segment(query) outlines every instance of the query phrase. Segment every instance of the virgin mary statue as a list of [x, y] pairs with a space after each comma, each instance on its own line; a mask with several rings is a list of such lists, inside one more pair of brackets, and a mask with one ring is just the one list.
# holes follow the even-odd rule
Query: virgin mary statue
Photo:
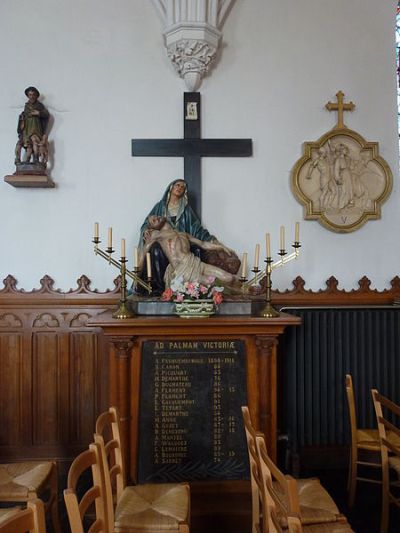
[[139, 246], [143, 245], [145, 232], [147, 228], [148, 216], [155, 215], [166, 217], [167, 220], [175, 230], [187, 233], [200, 240], [205, 241], [217, 241], [216, 237], [210, 234], [202, 225], [199, 219], [189, 204], [187, 186], [185, 181], [181, 179], [176, 179], [169, 184], [160, 201], [156, 203], [152, 209], [148, 214], [141, 228]]

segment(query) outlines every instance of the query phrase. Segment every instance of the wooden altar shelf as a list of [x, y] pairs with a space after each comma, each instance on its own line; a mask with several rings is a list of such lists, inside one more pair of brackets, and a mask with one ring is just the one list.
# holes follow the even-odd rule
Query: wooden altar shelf
[[286, 327], [300, 324], [300, 319], [283, 313], [277, 318], [269, 319], [241, 316], [224, 317], [220, 316], [203, 319], [183, 319], [176, 317], [139, 317], [123, 320], [114, 319], [110, 310], [87, 321], [89, 326], [102, 329], [109, 346], [109, 380], [110, 384], [109, 399], [110, 405], [116, 405], [120, 413], [125, 450], [129, 450], [130, 454], [127, 459], [129, 477], [133, 480], [137, 481], [138, 447], [138, 430], [140, 394], [140, 376], [142, 352], [144, 342], [161, 340], [166, 342], [170, 339], [177, 341], [201, 341], [202, 339], [224, 341], [239, 339], [245, 343], [247, 380], [247, 402], [258, 430], [265, 434], [273, 457], [276, 457], [277, 425], [277, 350], [278, 338], [284, 331]]

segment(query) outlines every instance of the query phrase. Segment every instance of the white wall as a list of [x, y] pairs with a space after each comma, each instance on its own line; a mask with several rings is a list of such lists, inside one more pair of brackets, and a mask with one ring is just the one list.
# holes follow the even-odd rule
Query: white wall
[[[39, 279], [46, 273], [55, 278], [56, 286], [64, 290], [77, 286], [75, 280], [82, 274], [88, 275], [97, 289], [110, 288], [117, 272], [93, 254], [91, 240], [93, 221], [99, 221], [105, 235], [106, 227], [112, 224], [116, 238], [125, 237], [132, 246], [137, 242], [140, 223], [171, 180], [182, 175], [183, 163], [179, 158], [131, 158], [130, 138], [182, 137], [182, 82], [175, 73], [162, 46], [161, 23], [150, 0], [35, 0], [0, 0], [0, 68], [0, 177], [14, 172], [13, 158], [17, 118], [25, 103], [24, 89], [29, 85], [36, 85], [55, 120], [50, 135], [55, 159], [51, 174], [57, 189], [17, 189], [0, 182], [0, 276], [14, 275], [26, 290], [39, 286]], [[335, 115], [323, 109], [340, 88], [358, 107], [344, 122], [369, 140], [380, 142], [380, 152], [394, 172], [393, 193], [383, 206], [382, 220], [369, 222], [351, 235], [331, 232], [315, 221], [304, 221], [301, 226], [302, 254], [299, 260], [274, 275], [274, 287], [287, 288], [298, 274], [306, 280], [308, 288], [321, 289], [330, 275], [335, 275], [343, 288], [357, 287], [357, 280], [366, 274], [379, 289], [389, 286], [389, 280], [399, 273], [400, 248], [397, 241], [400, 222], [398, 170], [394, 28], [395, 0], [237, 0], [224, 26], [224, 46], [217, 66], [202, 84], [202, 137], [252, 137], [255, 156], [241, 159], [203, 159], [203, 224], [240, 254], [247, 250], [252, 257], [255, 243], [264, 241], [265, 230], [277, 237], [281, 223], [290, 228], [303, 217], [302, 208], [290, 190], [290, 170], [302, 152], [302, 142], [316, 139], [336, 124]]]

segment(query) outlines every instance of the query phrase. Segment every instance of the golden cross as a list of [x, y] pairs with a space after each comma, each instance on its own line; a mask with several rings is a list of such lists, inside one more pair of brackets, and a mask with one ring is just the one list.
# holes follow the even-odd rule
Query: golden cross
[[325, 107], [330, 111], [334, 110], [338, 110], [338, 120], [336, 128], [345, 128], [343, 120], [343, 111], [351, 111], [355, 108], [355, 104], [352, 102], [347, 103], [343, 103], [344, 93], [340, 90], [336, 95], [338, 103], [328, 102]]

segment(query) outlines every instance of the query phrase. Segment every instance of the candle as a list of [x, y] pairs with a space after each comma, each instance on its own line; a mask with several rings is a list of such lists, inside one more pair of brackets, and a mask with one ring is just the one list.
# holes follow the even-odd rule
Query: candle
[[242, 268], [241, 277], [244, 278], [246, 277], [247, 269], [247, 254], [248, 253], [244, 252], [242, 258]]
[[121, 257], [125, 258], [126, 254], [126, 243], [124, 238], [122, 238], [121, 241]]
[[138, 266], [138, 249], [136, 246], [134, 249], [134, 268], [137, 268]]
[[112, 229], [110, 226], [108, 229], [108, 248], [112, 248]]
[[97, 221], [94, 225], [94, 238], [98, 238], [99, 236], [99, 224]]
[[285, 249], [285, 228], [286, 227], [282, 226], [280, 228], [280, 249], [283, 250]]
[[255, 250], [254, 265], [254, 269], [257, 269], [259, 265], [259, 259], [260, 245], [258, 244], [256, 244]]
[[266, 252], [267, 258], [270, 258], [271, 256], [270, 239], [270, 233], [266, 233]]
[[151, 267], [151, 261], [150, 252], [148, 252], [146, 253], [147, 271], [147, 277], [150, 278], [151, 278], [152, 274]]
[[299, 242], [299, 222], [296, 222], [295, 225], [295, 242]]

